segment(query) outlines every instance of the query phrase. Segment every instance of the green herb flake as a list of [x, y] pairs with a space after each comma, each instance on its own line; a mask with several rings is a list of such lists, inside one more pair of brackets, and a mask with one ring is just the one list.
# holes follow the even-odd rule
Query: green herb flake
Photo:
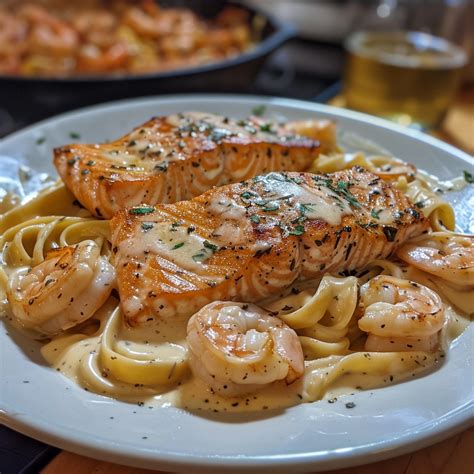
[[261, 124], [260, 127], [260, 131], [270, 133], [272, 132], [272, 125], [271, 123], [267, 123], [265, 124]]
[[130, 209], [129, 213], [133, 215], [144, 215], [148, 214], [153, 213], [155, 209], [153, 207], [147, 206], [141, 206], [143, 207], [138, 207]]
[[300, 204], [299, 206], [301, 215], [304, 216], [309, 212], [314, 212], [314, 210], [312, 206], [312, 204], [308, 203], [306, 204]]
[[91, 160], [90, 160], [85, 164], [88, 166], [93, 166], [95, 165], [95, 161]]
[[250, 199], [259, 197], [257, 193], [250, 191], [245, 191], [239, 195], [244, 202], [248, 202]]
[[413, 204], [418, 208], [421, 209], [425, 207], [425, 200], [421, 200], [423, 201], [419, 201]]
[[40, 145], [44, 143], [46, 140], [46, 138], [44, 137], [40, 137], [36, 139], [36, 145]]
[[255, 214], [250, 217], [251, 222], [258, 224], [260, 223], [260, 217], [257, 215]]
[[266, 111], [266, 106], [262, 104], [257, 106], [256, 105], [253, 109], [252, 107], [252, 114], [260, 117], [264, 115]]
[[203, 243], [204, 247], [211, 250], [212, 252], [216, 252], [218, 250], [218, 246], [209, 242], [210, 241], [205, 240]]
[[474, 178], [473, 174], [465, 170], [463, 171], [464, 179], [465, 181], [470, 184], [474, 183]]
[[152, 229], [155, 226], [152, 223], [142, 222], [141, 225], [142, 230], [145, 232], [146, 232]]
[[79, 133], [75, 132], [70, 132], [69, 135], [70, 138], [73, 139], [80, 139], [81, 137], [81, 135]]
[[297, 225], [293, 230], [289, 231], [289, 234], [292, 235], [298, 236], [302, 235], [305, 231], [305, 229], [303, 225]]
[[381, 209], [377, 211], [374, 208], [371, 212], [371, 217], [375, 219], [379, 219], [379, 214], [380, 214], [382, 210]]
[[185, 243], [184, 242], [180, 242], [180, 243], [175, 244], [172, 248], [171, 250], [175, 250], [180, 248], [184, 246]]
[[274, 211], [279, 210], [279, 206], [280, 207], [278, 202], [269, 202], [267, 203], [266, 203], [262, 209], [264, 210], [262, 211], [270, 212]]
[[195, 262], [202, 262], [207, 259], [207, 255], [204, 253], [200, 253], [193, 255], [192, 258]]
[[[360, 204], [353, 194], [348, 190], [348, 186], [346, 182], [342, 181], [338, 181], [337, 186], [337, 190], [333, 189], [332, 190], [338, 193], [344, 197], [349, 203], [351, 205], [354, 207], [360, 208], [361, 206]], [[331, 186], [327, 184], [327, 185], [331, 190]]]

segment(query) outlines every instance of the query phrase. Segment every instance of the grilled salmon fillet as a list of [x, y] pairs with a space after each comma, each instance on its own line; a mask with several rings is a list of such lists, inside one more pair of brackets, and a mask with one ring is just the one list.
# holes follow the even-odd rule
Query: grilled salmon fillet
[[[280, 125], [255, 117], [239, 121], [206, 113], [191, 112], [163, 117], [154, 118], [116, 141], [99, 145], [74, 144], [54, 149], [54, 163], [61, 178], [82, 205], [98, 217], [110, 218], [120, 209], [140, 204], [170, 203], [194, 197], [213, 187], [247, 179], [262, 173], [279, 170], [301, 171], [307, 169], [319, 152], [319, 142], [316, 137], [321, 136], [326, 150], [335, 146], [335, 128], [333, 123], [326, 120], [318, 121]], [[312, 136], [307, 138], [294, 133], [299, 129]]]
[[255, 302], [277, 293], [297, 280], [314, 279], [323, 273], [346, 274], [359, 270], [372, 260], [387, 257], [403, 242], [428, 230], [429, 222], [412, 204], [406, 196], [373, 174], [359, 167], [331, 174], [319, 175], [297, 172], [274, 172], [235, 184], [212, 189], [192, 200], [156, 206], [142, 206], [120, 211], [111, 221], [114, 257], [123, 312], [130, 325], [141, 325], [153, 319], [192, 314], [213, 300], [232, 300]]

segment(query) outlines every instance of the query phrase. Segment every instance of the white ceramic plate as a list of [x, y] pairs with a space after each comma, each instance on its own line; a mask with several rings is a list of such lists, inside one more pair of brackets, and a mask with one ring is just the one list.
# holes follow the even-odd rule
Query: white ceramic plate
[[[0, 421], [14, 429], [53, 445], [85, 455], [128, 465], [166, 470], [209, 471], [265, 470], [272, 471], [320, 470], [367, 463], [408, 452], [438, 441], [466, 427], [472, 414], [473, 359], [471, 326], [451, 347], [446, 362], [428, 375], [386, 388], [349, 395], [332, 404], [322, 401], [273, 412], [228, 416], [202, 413], [195, 414], [179, 409], [150, 409], [116, 401], [84, 391], [45, 365], [38, 351], [38, 344], [13, 333], [8, 336], [8, 327], [0, 326]], [[189, 95], [128, 101], [86, 109], [48, 120], [17, 133], [0, 142], [0, 155], [9, 156], [42, 172], [52, 172], [51, 148], [76, 140], [70, 134], [80, 134], [82, 141], [92, 142], [115, 138], [153, 116], [188, 110], [200, 110], [238, 117], [246, 117], [255, 105], [267, 105], [267, 115], [280, 114], [292, 119], [323, 117], [335, 119], [341, 129], [366, 137], [398, 156], [445, 179], [460, 175], [464, 169], [473, 169], [469, 156], [452, 147], [430, 137], [369, 116], [325, 106], [292, 100], [224, 95]], [[345, 407], [346, 401], [353, 401], [357, 407], [349, 410]]]

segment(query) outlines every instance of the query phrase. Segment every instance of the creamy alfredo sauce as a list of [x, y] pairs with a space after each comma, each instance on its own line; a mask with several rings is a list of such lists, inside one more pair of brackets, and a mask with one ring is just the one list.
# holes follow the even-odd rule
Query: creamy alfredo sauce
[[[352, 366], [345, 356], [331, 356], [306, 362], [305, 376], [289, 386], [283, 381], [275, 382], [255, 392], [239, 397], [225, 398], [211, 392], [206, 384], [188, 372], [182, 379], [172, 386], [162, 386], [124, 383], [115, 379], [101, 362], [102, 336], [100, 331], [95, 335], [80, 334], [77, 330], [73, 334], [59, 336], [42, 348], [42, 355], [54, 368], [88, 390], [130, 402], [153, 407], [164, 406], [175, 406], [189, 409], [240, 412], [282, 408], [322, 398], [333, 402], [335, 397], [356, 391], [389, 385], [412, 377], [443, 361], [444, 351], [432, 353], [399, 352], [395, 353], [378, 353], [381, 358], [375, 352], [369, 356], [363, 350], [364, 337], [356, 338], [351, 345], [352, 355], [357, 358], [352, 371], [340, 370]], [[128, 328], [121, 325], [116, 337], [115, 350], [131, 359], [149, 361], [166, 357], [185, 357], [186, 345], [186, 320], [164, 319], [152, 328]], [[451, 306], [447, 306], [447, 324], [441, 335], [441, 346], [446, 350], [452, 340], [459, 336], [468, 324], [468, 319], [457, 313]], [[106, 321], [115, 307], [116, 301], [110, 300], [97, 315], [98, 321]], [[285, 304], [292, 302], [286, 297]], [[87, 325], [83, 329], [88, 332]]]

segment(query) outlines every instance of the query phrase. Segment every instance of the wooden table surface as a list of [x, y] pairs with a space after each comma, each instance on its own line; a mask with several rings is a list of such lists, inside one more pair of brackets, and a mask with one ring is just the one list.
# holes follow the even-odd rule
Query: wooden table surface
[[[474, 474], [474, 427], [466, 431], [437, 444], [415, 452], [380, 462], [353, 468], [330, 471], [334, 474], [436, 474]], [[449, 111], [441, 129], [433, 134], [470, 153], [474, 153], [474, 86], [461, 91], [458, 98]], [[151, 472], [147, 470], [137, 469], [100, 461], [63, 451], [43, 470], [41, 474], [90, 474], [137, 474]]]

